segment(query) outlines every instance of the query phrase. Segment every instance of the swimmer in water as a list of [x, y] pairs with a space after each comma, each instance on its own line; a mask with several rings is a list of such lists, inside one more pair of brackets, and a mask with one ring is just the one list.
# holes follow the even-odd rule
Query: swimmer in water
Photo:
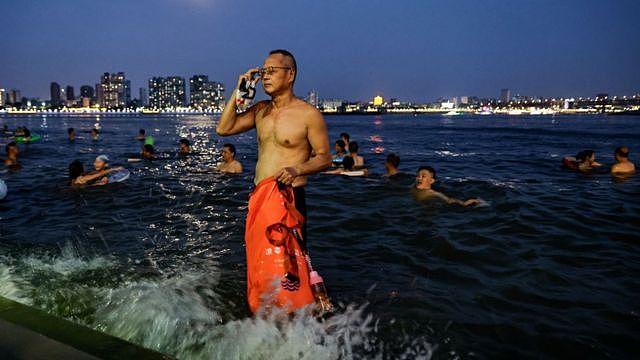
[[179, 140], [179, 155], [186, 155], [190, 154], [191, 150], [190, 147], [190, 143], [188, 139], [184, 138], [183, 138]]
[[342, 140], [337, 140], [334, 145], [335, 154], [332, 157], [333, 161], [334, 160], [340, 159], [346, 155], [347, 155], [345, 146], [346, 146], [344, 141]]
[[110, 168], [106, 168], [101, 170], [95, 171], [89, 174], [85, 173], [83, 164], [79, 160], [75, 160], [69, 165], [69, 169], [70, 185], [73, 186], [86, 186], [84, 185], [95, 186], [104, 185], [108, 183], [108, 178], [106, 177], [109, 173], [121, 170], [123, 167]]
[[601, 164], [596, 161], [595, 150], [585, 150], [580, 152], [576, 155], [576, 159], [578, 170], [583, 171], [589, 171], [601, 166]]
[[400, 159], [398, 155], [394, 153], [390, 153], [386, 158], [384, 165], [386, 169], [387, 173], [386, 172], [385, 176], [390, 177], [392, 177], [399, 174], [398, 167], [400, 163]]
[[359, 147], [356, 141], [348, 143], [348, 147], [349, 153], [352, 158], [353, 158], [354, 162], [354, 168], [356, 169], [363, 168], [364, 166], [364, 159], [362, 156], [358, 155]]
[[350, 140], [350, 136], [348, 133], [344, 132], [340, 134], [340, 139], [343, 141], [345, 145], [345, 149], [349, 149]]
[[635, 166], [629, 159], [629, 148], [625, 146], [621, 146], [616, 148], [614, 154], [616, 162], [611, 168], [612, 175], [617, 176], [623, 176], [630, 175], [636, 172]]
[[153, 145], [149, 144], [145, 144], [142, 149], [141, 155], [143, 159], [151, 160], [155, 158], [154, 152], [155, 153]]
[[73, 128], [68, 128], [68, 138], [69, 142], [74, 142], [76, 138], [75, 129]]
[[144, 129], [140, 129], [138, 134], [136, 138], [136, 139], [140, 141], [144, 141], [145, 139], [145, 131]]
[[235, 159], [236, 153], [236, 147], [232, 144], [228, 143], [223, 145], [222, 156], [224, 161], [218, 165], [218, 170], [225, 173], [241, 173], [243, 170], [241, 163]]
[[19, 169], [20, 165], [18, 161], [19, 149], [16, 142], [10, 142], [5, 146], [5, 150], [8, 157], [4, 160], [4, 165], [10, 169], [15, 170]]
[[343, 157], [342, 167], [332, 170], [326, 171], [325, 174], [333, 174], [349, 176], [364, 176], [368, 175], [368, 170], [365, 168], [355, 169], [355, 162], [351, 154]]
[[91, 137], [93, 141], [97, 141], [98, 139], [98, 130], [96, 128], [92, 128], [94, 129], [91, 129]]
[[436, 180], [436, 170], [429, 166], [423, 166], [418, 169], [416, 176], [416, 182], [413, 191], [413, 195], [417, 200], [424, 201], [434, 199], [439, 199], [444, 201], [449, 204], [456, 204], [466, 206], [475, 205], [480, 202], [476, 199], [470, 199], [463, 201], [455, 198], [449, 197], [442, 193], [434, 190], [431, 187]]

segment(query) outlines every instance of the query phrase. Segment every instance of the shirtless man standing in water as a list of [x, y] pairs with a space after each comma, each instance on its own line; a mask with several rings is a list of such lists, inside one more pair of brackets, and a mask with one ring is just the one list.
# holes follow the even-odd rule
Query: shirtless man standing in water
[[[219, 135], [226, 136], [237, 134], [256, 128], [258, 139], [258, 159], [256, 165], [254, 183], [258, 183], [265, 178], [272, 176], [279, 182], [298, 188], [306, 185], [308, 175], [319, 173], [331, 165], [328, 136], [325, 122], [320, 112], [315, 108], [294, 95], [293, 87], [297, 73], [297, 68], [294, 57], [287, 50], [273, 50], [265, 60], [262, 69], [254, 68], [241, 75], [236, 86], [221, 116], [216, 130]], [[241, 114], [236, 114], [236, 91], [242, 80], [250, 81], [255, 74], [259, 74], [265, 92], [272, 100], [260, 101]], [[311, 157], [312, 150], [316, 156]]]
[[[296, 97], [292, 91], [297, 72], [297, 66], [293, 55], [285, 50], [273, 50], [265, 60], [262, 68], [251, 69], [241, 76], [219, 120], [216, 131], [221, 137], [240, 133], [256, 128], [258, 141], [258, 157], [255, 170], [255, 184], [272, 177], [281, 184], [292, 185], [296, 209], [306, 218], [305, 186], [309, 175], [321, 172], [331, 165], [328, 136], [325, 121], [317, 109]], [[260, 308], [268, 287], [272, 287], [273, 281], [263, 279], [269, 277], [267, 263], [253, 259], [254, 249], [260, 248], [262, 242], [256, 236], [265, 236], [265, 230], [250, 233], [248, 228], [256, 224], [255, 218], [270, 215], [258, 212], [256, 216], [251, 215], [252, 200], [250, 197], [245, 237], [247, 256], [247, 277], [249, 306], [254, 313]], [[249, 82], [257, 74], [265, 92], [271, 99], [257, 103], [241, 114], [237, 114], [236, 99], [237, 90], [243, 80]], [[288, 288], [278, 293], [283, 296], [281, 307], [287, 303], [296, 303], [295, 307], [303, 306], [314, 301], [310, 289], [302, 288], [295, 289]], [[306, 248], [306, 220], [301, 227], [303, 242], [298, 244], [303, 253]], [[301, 285], [297, 280], [290, 284]], [[280, 247], [274, 250], [278, 255]]]

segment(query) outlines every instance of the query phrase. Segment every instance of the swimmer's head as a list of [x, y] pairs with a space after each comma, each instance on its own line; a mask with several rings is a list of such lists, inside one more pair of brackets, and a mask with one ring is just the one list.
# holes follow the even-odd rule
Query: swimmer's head
[[139, 135], [144, 136], [145, 134], [145, 129], [140, 129], [139, 131]]
[[94, 161], [94, 163], [93, 163], [96, 170], [102, 170], [107, 166], [108, 166], [109, 159], [107, 155], [99, 155]]
[[344, 170], [349, 171], [353, 170], [353, 168], [355, 163], [353, 157], [349, 156], [345, 156], [343, 159], [342, 165], [344, 169]]
[[586, 150], [579, 152], [576, 156], [576, 160], [579, 162], [591, 162], [595, 161], [595, 151], [593, 150]]
[[628, 147], [624, 146], [619, 146], [621, 147], [616, 148], [614, 153], [617, 160], [618, 159], [628, 159], [629, 155], [629, 151]]
[[227, 143], [223, 145], [222, 153], [223, 161], [226, 162], [234, 161], [236, 153], [236, 149], [234, 145], [229, 143]]
[[24, 130], [24, 136], [25, 138], [29, 138], [31, 135], [30, 130], [25, 127], [24, 126], [23, 132]]
[[83, 174], [84, 172], [84, 168], [82, 163], [78, 160], [74, 160], [69, 166], [69, 176], [72, 181]]
[[335, 143], [335, 151], [338, 153], [345, 153], [346, 151], [346, 145], [344, 141], [342, 140], [337, 140]]
[[349, 142], [348, 148], [350, 153], [356, 153], [357, 155], [359, 148], [357, 142], [353, 141], [355, 142]]
[[429, 166], [421, 166], [418, 170], [416, 176], [416, 188], [421, 189], [430, 189], [432, 184], [436, 182], [436, 173], [435, 169]]
[[16, 142], [12, 141], [5, 146], [5, 150], [8, 157], [15, 157], [19, 154], [19, 150]]
[[142, 152], [142, 157], [148, 159], [153, 158], [154, 153], [154, 149], [153, 145], [149, 144], [145, 144], [143, 147]]
[[75, 135], [75, 129], [73, 128], [68, 128], [68, 130], [67, 131], [69, 136]]
[[284, 91], [288, 91], [292, 90], [294, 84], [297, 76], [297, 64], [293, 54], [286, 50], [282, 49], [278, 49], [270, 52], [268, 57], [264, 61], [260, 74], [264, 91], [267, 95], [274, 96]]
[[386, 157], [385, 166], [388, 167], [390, 166], [397, 169], [400, 163], [400, 159], [398, 155], [394, 153], [391, 153]]
[[190, 152], [190, 143], [188, 139], [184, 138], [183, 138], [179, 140], [179, 152], [185, 154]]
[[342, 139], [345, 143], [349, 143], [350, 141], [350, 135], [348, 133], [344, 132], [340, 134], [340, 135], [341, 141]]

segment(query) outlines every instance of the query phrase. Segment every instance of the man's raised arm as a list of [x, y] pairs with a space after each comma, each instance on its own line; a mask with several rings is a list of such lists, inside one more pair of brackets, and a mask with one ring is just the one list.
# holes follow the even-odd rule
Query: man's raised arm
[[247, 131], [255, 127], [255, 105], [251, 107], [246, 111], [240, 114], [236, 114], [236, 101], [237, 91], [242, 80], [251, 81], [252, 76], [260, 70], [256, 68], [248, 70], [245, 74], [240, 76], [236, 86], [233, 91], [221, 115], [216, 129], [216, 133], [221, 136], [229, 136]]

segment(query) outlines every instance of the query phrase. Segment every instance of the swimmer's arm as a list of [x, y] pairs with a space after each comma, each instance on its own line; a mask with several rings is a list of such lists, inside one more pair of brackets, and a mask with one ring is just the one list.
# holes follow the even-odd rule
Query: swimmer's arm
[[465, 201], [463, 201], [459, 199], [451, 197], [449, 197], [442, 193], [434, 191], [434, 195], [443, 200], [449, 204], [455, 204], [463, 206], [468, 206], [478, 204], [478, 200], [476, 199], [469, 199]]
[[237, 114], [236, 97], [238, 88], [243, 80], [247, 81], [251, 81], [252, 75], [260, 69], [255, 68], [249, 70], [244, 74], [239, 77], [237, 84], [232, 93], [221, 115], [216, 128], [216, 133], [221, 136], [229, 136], [247, 131], [255, 127], [255, 118], [256, 110], [264, 106], [265, 102], [259, 102], [252, 106], [244, 112], [240, 114]]
[[80, 184], [85, 184], [90, 181], [92, 181], [99, 178], [104, 176], [107, 174], [107, 170], [101, 170], [86, 175], [80, 176], [76, 178], [75, 183]]

